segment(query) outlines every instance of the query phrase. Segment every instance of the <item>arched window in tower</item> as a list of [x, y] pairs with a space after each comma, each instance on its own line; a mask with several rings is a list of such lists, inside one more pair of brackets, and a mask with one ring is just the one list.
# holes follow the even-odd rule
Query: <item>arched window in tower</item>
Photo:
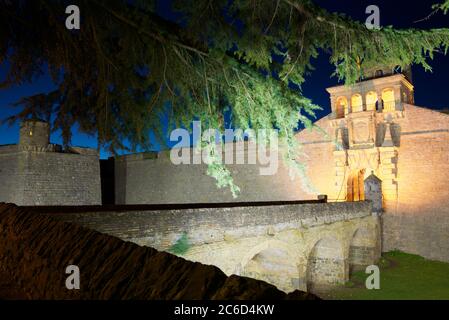
[[337, 100], [336, 108], [336, 112], [337, 118], [344, 118], [347, 113], [348, 115], [348, 101], [346, 97], [339, 97]]
[[381, 70], [377, 70], [375, 73], [375, 77], [378, 78], [383, 76], [383, 71]]
[[358, 112], [363, 111], [363, 100], [361, 95], [360, 94], [356, 94], [352, 96], [351, 101], [352, 112]]
[[395, 94], [393, 89], [389, 88], [382, 90], [383, 109], [384, 112], [388, 112], [396, 110], [395, 109]]
[[375, 111], [376, 109], [376, 104], [378, 99], [377, 98], [377, 93], [372, 91], [370, 92], [368, 92], [366, 96], [366, 107], [367, 111]]

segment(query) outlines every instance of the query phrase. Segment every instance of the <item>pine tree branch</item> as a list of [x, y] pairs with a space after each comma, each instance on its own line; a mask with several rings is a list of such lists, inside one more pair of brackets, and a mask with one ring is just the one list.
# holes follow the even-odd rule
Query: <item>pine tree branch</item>
[[161, 43], [166, 45], [171, 44], [184, 49], [195, 53], [202, 56], [208, 56], [208, 53], [191, 46], [178, 41], [165, 39], [165, 38], [157, 34], [148, 31], [142, 28], [137, 24], [124, 16], [112, 10], [106, 6], [96, 0], [92, 0], [95, 4], [99, 6], [115, 18], [123, 23], [124, 23], [136, 30], [141, 34], [145, 35]]
[[282, 0], [286, 3], [297, 10], [300, 13], [308, 18], [316, 20], [333, 26], [333, 27], [337, 27], [345, 30], [349, 29], [347, 25], [343, 25], [337, 24], [329, 20], [324, 17], [318, 15], [318, 16], [309, 11], [305, 6], [299, 3], [290, 1], [291, 0]]

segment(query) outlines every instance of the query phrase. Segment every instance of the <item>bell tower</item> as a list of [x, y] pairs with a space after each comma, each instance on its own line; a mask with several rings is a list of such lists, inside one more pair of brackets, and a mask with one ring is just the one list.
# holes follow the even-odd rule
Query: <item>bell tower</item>
[[[411, 82], [411, 72], [395, 73], [391, 68], [379, 68], [365, 72], [365, 78], [353, 85], [349, 86], [344, 85], [326, 89], [330, 94], [332, 112], [329, 116], [336, 146], [334, 151], [335, 179], [335, 199], [342, 201], [354, 201], [361, 200], [360, 191], [356, 186], [363, 188], [363, 181], [372, 173], [382, 181], [382, 191], [384, 201], [397, 201], [397, 163], [400, 145], [401, 123], [404, 118], [404, 105], [414, 103], [414, 88]], [[361, 177], [361, 172], [366, 175]]]
[[50, 129], [48, 123], [44, 121], [35, 119], [25, 120], [21, 123], [20, 130], [20, 138], [19, 145], [21, 149], [30, 150], [30, 149], [37, 150], [46, 150], [49, 145]]

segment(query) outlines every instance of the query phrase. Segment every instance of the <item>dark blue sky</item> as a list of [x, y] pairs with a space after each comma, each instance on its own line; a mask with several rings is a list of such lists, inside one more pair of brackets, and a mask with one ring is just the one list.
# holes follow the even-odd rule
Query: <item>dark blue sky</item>
[[[413, 1], [397, 0], [373, 0], [369, 1], [353, 0], [341, 0], [337, 1], [321, 0], [314, 0], [317, 4], [329, 10], [344, 13], [360, 21], [365, 21], [366, 17], [365, 10], [368, 5], [374, 4], [380, 7], [381, 13], [381, 25], [392, 25], [397, 28], [420, 28], [424, 29], [445, 27], [449, 27], [449, 15], [445, 16], [440, 13], [425, 22], [413, 23], [427, 16], [431, 11], [431, 6], [436, 2], [442, 2], [442, 0]], [[413, 67], [413, 79], [415, 87], [415, 101], [417, 105], [436, 109], [449, 108], [449, 57], [438, 54], [432, 62], [433, 73], [426, 72], [420, 67]], [[330, 78], [334, 68], [328, 63], [328, 56], [324, 53], [313, 62], [315, 70], [303, 86], [304, 95], [312, 99], [314, 103], [321, 105], [325, 109], [318, 114], [319, 118], [330, 112], [329, 97], [325, 89], [337, 84], [336, 78]], [[30, 84], [6, 90], [0, 90], [0, 120], [19, 111], [11, 107], [12, 103], [24, 96], [45, 91], [49, 91], [52, 87], [52, 82], [48, 76], [43, 76]], [[18, 124], [11, 127], [4, 125], [0, 126], [0, 145], [18, 143]], [[74, 127], [73, 145], [96, 147], [96, 139], [80, 133]], [[62, 143], [60, 133], [56, 131], [51, 138], [52, 143]], [[4, 78], [6, 66], [0, 66], [0, 78]], [[161, 2], [160, 12], [168, 12], [167, 5]], [[108, 157], [107, 153], [102, 150], [101, 157]]]

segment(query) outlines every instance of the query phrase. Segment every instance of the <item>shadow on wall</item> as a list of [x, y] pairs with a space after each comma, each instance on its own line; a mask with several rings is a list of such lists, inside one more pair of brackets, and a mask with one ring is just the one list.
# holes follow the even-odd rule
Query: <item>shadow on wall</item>
[[338, 284], [342, 284], [342, 279], [346, 279], [346, 264], [342, 244], [336, 239], [332, 237], [327, 237], [322, 239], [316, 244], [309, 257], [307, 268], [307, 292], [315, 292], [327, 287]]
[[114, 205], [115, 203], [115, 163], [114, 158], [110, 158], [107, 160], [100, 160], [100, 165], [101, 187], [102, 201], [102, 205]]
[[269, 283], [276, 284], [277, 288], [285, 292], [292, 292], [300, 287], [298, 267], [295, 262], [296, 261], [288, 251], [283, 248], [274, 247], [272, 248], [268, 248], [258, 253], [245, 265], [241, 274], [243, 276], [261, 280]]

